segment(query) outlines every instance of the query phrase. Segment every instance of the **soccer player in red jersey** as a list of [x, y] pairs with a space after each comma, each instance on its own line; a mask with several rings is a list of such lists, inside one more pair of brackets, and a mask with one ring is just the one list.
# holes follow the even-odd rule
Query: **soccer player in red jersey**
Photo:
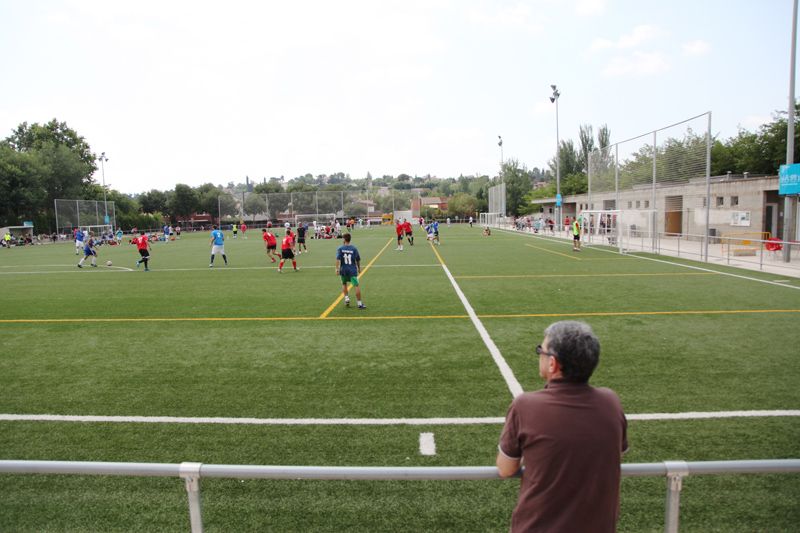
[[273, 234], [265, 228], [262, 231], [262, 236], [267, 252], [268, 257], [270, 258], [272, 263], [276, 263], [276, 258], [280, 259], [281, 256], [276, 252], [277, 246], [277, 240], [274, 234]]
[[414, 243], [413, 235], [412, 224], [406, 219], [404, 222], [403, 227], [405, 235], [409, 242], [412, 247]]
[[144, 230], [140, 230], [140, 236], [132, 240], [132, 243], [136, 245], [141, 257], [136, 263], [137, 269], [141, 263], [144, 263], [145, 268], [144, 269], [145, 271], [149, 271], [148, 265], [150, 248], [148, 237], [146, 235]]
[[403, 251], [403, 245], [404, 227], [403, 220], [398, 220], [396, 224], [397, 246], [396, 250]]
[[281, 245], [281, 259], [279, 266], [278, 272], [282, 274], [282, 269], [286, 259], [291, 259], [294, 271], [298, 271], [299, 269], [297, 265], [293, 250], [294, 246], [294, 240], [291, 231], [287, 229], [286, 235], [283, 239]]

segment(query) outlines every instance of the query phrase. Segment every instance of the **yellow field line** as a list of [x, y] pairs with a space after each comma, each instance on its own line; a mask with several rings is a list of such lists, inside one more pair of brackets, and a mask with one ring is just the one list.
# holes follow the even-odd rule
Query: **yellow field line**
[[441, 256], [438, 252], [433, 242], [429, 241], [431, 248], [442, 266], [445, 266], [445, 262]]
[[573, 256], [575, 255], [564, 254], [560, 252], [556, 252], [545, 248], [539, 247], [529, 244], [525, 244], [525, 246], [526, 246], [543, 251], [549, 253], [562, 256], [571, 259], [581, 261], [581, 259], [577, 257]]
[[574, 277], [622, 277], [645, 276], [685, 276], [712, 275], [715, 273], [705, 272], [677, 272], [673, 273], [618, 273], [596, 274], [552, 274], [530, 275], [479, 275], [453, 276], [457, 279], [491, 279], [496, 278], [500, 279], [505, 278], [551, 278]]
[[[58, 323], [112, 323], [135, 322], [203, 322], [224, 321], [231, 322], [312, 321], [319, 321], [321, 317], [313, 316], [304, 317], [205, 317], [115, 318], [74, 318], [52, 319], [0, 319], [0, 324], [35, 324]], [[482, 314], [477, 316], [482, 319], [501, 318], [584, 317], [623, 316], [696, 315], [766, 314], [789, 313], [800, 313], [800, 309], [762, 309], [758, 310], [706, 310], [601, 312], [543, 313], [519, 314]], [[468, 319], [469, 315], [463, 314], [457, 315], [419, 315], [373, 316], [364, 315], [354, 316], [327, 317], [323, 320], [397, 320]]]
[[[359, 274], [359, 281], [363, 276], [368, 270], [375, 262], [385, 250], [393, 241], [395, 239], [390, 239], [384, 247], [380, 251], [370, 262]], [[341, 301], [343, 299], [344, 295], [340, 292], [339, 296], [336, 299], [318, 318], [325, 319]]]

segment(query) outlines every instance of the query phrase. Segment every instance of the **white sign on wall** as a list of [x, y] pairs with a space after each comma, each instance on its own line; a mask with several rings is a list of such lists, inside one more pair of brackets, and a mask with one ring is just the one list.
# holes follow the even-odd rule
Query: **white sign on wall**
[[749, 211], [733, 211], [731, 214], [731, 226], [751, 226], [751, 220]]

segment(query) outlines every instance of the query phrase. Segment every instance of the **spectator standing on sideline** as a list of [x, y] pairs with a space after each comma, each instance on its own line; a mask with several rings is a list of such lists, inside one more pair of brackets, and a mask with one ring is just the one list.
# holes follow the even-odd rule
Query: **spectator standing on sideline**
[[600, 342], [587, 324], [572, 320], [553, 323], [545, 330], [543, 343], [536, 347], [540, 376], [547, 382], [543, 390], [521, 394], [514, 399], [508, 411], [499, 443], [496, 464], [501, 477], [512, 477], [525, 464], [518, 500], [512, 516], [511, 531], [615, 532], [619, 513], [620, 471], [621, 456], [627, 449], [627, 422], [618, 396], [611, 389], [591, 387], [588, 382], [599, 361]]
[[473, 218], [471, 215], [469, 218], [469, 227], [472, 228], [473, 226]]
[[210, 243], [212, 247], [209, 268], [213, 268], [214, 259], [217, 254], [223, 255], [222, 256], [226, 267], [228, 263], [224, 248], [224, 235], [222, 231], [218, 229], [216, 225], [212, 225], [212, 229]]
[[242, 222], [240, 225], [240, 229], [242, 233], [243, 238], [246, 239], [247, 239], [247, 237], [246, 232], [248, 227], [245, 222]]
[[149, 271], [148, 263], [150, 258], [149, 253], [151, 249], [149, 242], [144, 230], [140, 230], [140, 235], [132, 240], [132, 243], [135, 244], [140, 255], [140, 259], [136, 261], [136, 267], [138, 268], [141, 263], [144, 263], [144, 270], [145, 272]]
[[359, 284], [358, 276], [360, 272], [360, 256], [356, 247], [351, 244], [351, 233], [345, 233], [343, 237], [344, 244], [337, 249], [335, 269], [337, 275], [340, 275], [342, 283], [342, 290], [344, 297], [345, 306], [349, 307], [350, 303], [350, 299], [348, 293], [348, 284], [351, 284], [355, 289], [358, 309], [366, 309], [366, 306], [362, 303], [361, 290]]

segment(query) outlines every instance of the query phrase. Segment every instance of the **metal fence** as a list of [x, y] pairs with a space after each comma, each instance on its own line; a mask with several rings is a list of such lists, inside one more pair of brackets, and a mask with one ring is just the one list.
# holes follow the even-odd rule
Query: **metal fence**
[[399, 211], [412, 211], [412, 201], [428, 195], [428, 191], [380, 189], [374, 190], [290, 192], [283, 193], [225, 192], [218, 199], [217, 213], [212, 213], [219, 219], [242, 220], [252, 224], [269, 221], [294, 221], [297, 216], [324, 215], [332, 215], [338, 218], [356, 218], [380, 220], [381, 216]]
[[[614, 210], [627, 211], [631, 220], [636, 211], [662, 213], [652, 219], [652, 233], [686, 233], [709, 235], [711, 198], [710, 177], [711, 116], [709, 112], [591, 152], [588, 158], [588, 202], [578, 210]], [[651, 250], [657, 246], [653, 240]], [[704, 245], [709, 242], [704, 237]]]
[[[339, 467], [293, 466], [217, 465], [188, 462], [177, 464], [155, 463], [112, 463], [96, 462], [0, 460], [0, 473], [15, 474], [58, 474], [160, 477], [178, 477], [183, 478], [188, 497], [191, 531], [197, 533], [203, 532], [200, 490], [200, 478], [266, 479], [281, 480], [479, 480], [500, 479], [496, 467]], [[667, 481], [665, 512], [665, 532], [677, 533], [679, 526], [679, 510], [682, 479], [690, 475], [706, 475], [800, 473], [800, 459], [776, 460], [710, 461], [699, 462], [667, 461], [660, 463], [622, 464], [622, 477], [665, 477]]]
[[502, 183], [498, 185], [488, 188], [488, 213], [496, 213], [503, 217], [505, 217], [507, 213], [506, 206], [507, 208], [506, 199], [506, 183]]

